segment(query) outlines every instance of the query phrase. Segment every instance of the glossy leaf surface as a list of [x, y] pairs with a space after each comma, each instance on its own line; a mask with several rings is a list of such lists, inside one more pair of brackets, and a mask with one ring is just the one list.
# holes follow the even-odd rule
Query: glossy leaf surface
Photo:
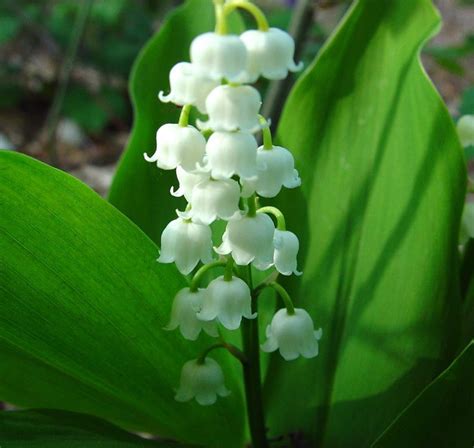
[[407, 407], [377, 440], [373, 445], [374, 448], [385, 448], [407, 446], [431, 446], [461, 448], [471, 445], [474, 438], [474, 379], [474, 342], [471, 342], [449, 367], [421, 392], [419, 396]]
[[203, 337], [196, 344], [185, 340], [176, 332], [165, 332], [162, 328], [168, 321], [172, 297], [185, 282], [173, 266], [158, 264], [155, 260], [159, 250], [133, 223], [83, 184], [70, 176], [25, 156], [3, 151], [0, 156], [0, 253], [2, 257], [0, 317], [0, 399], [23, 406], [64, 409], [97, 415], [126, 427], [150, 432], [188, 442], [239, 445], [242, 436], [243, 410], [240, 388], [236, 383], [234, 360], [220, 353], [215, 353], [226, 371], [226, 382], [234, 394], [211, 407], [203, 408], [194, 403], [179, 403], [174, 400], [174, 389], [178, 385], [181, 366], [188, 360], [196, 357], [211, 340]]
[[179, 448], [184, 446], [169, 442], [153, 442], [124, 431], [109, 423], [91, 416], [77, 413], [53, 410], [31, 410], [27, 411], [5, 411], [0, 413], [0, 435], [3, 445], [14, 448], [23, 448], [27, 446], [37, 446], [43, 448], [152, 448]]
[[321, 447], [367, 446], [429, 382], [455, 350], [454, 339], [458, 337], [460, 302], [457, 286], [457, 239], [465, 187], [465, 168], [459, 143], [448, 111], [418, 61], [420, 48], [439, 26], [440, 19], [430, 0], [397, 1], [359, 0], [354, 3], [339, 28], [325, 46], [316, 61], [299, 80], [289, 97], [278, 131], [278, 143], [294, 152], [303, 183], [301, 191], [286, 191], [279, 204], [287, 215], [289, 228], [301, 236], [302, 243], [303, 277], [286, 283], [298, 303], [310, 310], [317, 327], [323, 327], [319, 358], [286, 363], [277, 355], [273, 356], [266, 385], [268, 423], [273, 433], [304, 432]]

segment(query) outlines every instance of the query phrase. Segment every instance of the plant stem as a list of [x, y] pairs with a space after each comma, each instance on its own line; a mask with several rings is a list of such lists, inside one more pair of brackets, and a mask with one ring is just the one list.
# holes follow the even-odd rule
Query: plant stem
[[203, 364], [208, 354], [215, 349], [224, 348], [244, 365], [247, 361], [245, 354], [235, 346], [224, 341], [221, 341], [210, 346], [201, 353], [197, 360], [198, 364]]
[[252, 15], [256, 22], [258, 29], [265, 32], [269, 30], [269, 25], [267, 20], [262, 10], [252, 3], [247, 0], [231, 0], [229, 3], [225, 4], [224, 11], [224, 15], [226, 16], [236, 9], [240, 8], [241, 9], [245, 10]]
[[188, 125], [190, 112], [192, 108], [192, 106], [190, 105], [184, 105], [182, 108], [179, 119], [179, 123], [178, 123], [180, 127], [187, 127]]
[[53, 165], [59, 165], [59, 160], [56, 148], [56, 130], [59, 122], [61, 111], [73, 66], [77, 53], [94, 0], [83, 0], [82, 4], [77, 12], [76, 19], [72, 32], [72, 36], [68, 47], [66, 57], [59, 74], [58, 87], [46, 120], [46, 135], [45, 148], [49, 155], [50, 161]]
[[257, 209], [256, 202], [256, 197], [254, 193], [252, 196], [247, 199], [248, 211], [247, 216], [252, 217], [256, 216]]
[[287, 230], [286, 229], [286, 223], [285, 218], [283, 214], [278, 208], [271, 206], [266, 206], [258, 209], [257, 212], [262, 213], [271, 214], [276, 218], [277, 222], [277, 229], [283, 231]]
[[273, 149], [272, 137], [271, 133], [270, 128], [266, 119], [261, 115], [259, 115], [259, 121], [262, 126], [263, 144], [264, 149], [269, 150]]
[[[243, 319], [242, 324], [242, 332], [243, 350], [248, 362], [243, 365], [244, 379], [248, 419], [253, 448], [268, 448], [268, 442], [266, 438], [266, 432], [261, 389], [261, 380], [259, 350], [258, 316], [254, 319]], [[248, 269], [247, 280], [250, 289], [253, 290], [251, 268], [249, 265]], [[252, 311], [254, 314], [257, 310], [257, 301], [252, 299]]]

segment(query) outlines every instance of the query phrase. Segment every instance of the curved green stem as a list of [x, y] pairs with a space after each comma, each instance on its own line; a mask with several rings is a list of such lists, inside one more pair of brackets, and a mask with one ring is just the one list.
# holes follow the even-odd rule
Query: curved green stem
[[230, 0], [230, 2], [226, 3], [224, 7], [224, 15], [226, 16], [236, 9], [241, 9], [245, 10], [251, 14], [254, 18], [256, 22], [257, 26], [260, 31], [269, 31], [269, 25], [267, 20], [262, 10], [252, 3], [246, 0]]
[[226, 266], [227, 262], [228, 261], [224, 261], [221, 260], [213, 262], [207, 264], [203, 266], [197, 271], [192, 280], [190, 285], [190, 289], [192, 292], [196, 292], [198, 290], [198, 286], [202, 278], [207, 272], [209, 270], [219, 266]]
[[213, 350], [220, 348], [224, 348], [243, 364], [243, 365], [248, 362], [246, 357], [244, 353], [235, 346], [231, 344], [223, 341], [213, 344], [207, 348], [201, 353], [197, 359], [197, 364], [203, 364], [208, 354]]
[[261, 115], [259, 115], [259, 122], [262, 126], [263, 144], [263, 148], [267, 150], [269, 150], [273, 149], [273, 145], [271, 132], [270, 127], [267, 120]]
[[182, 108], [178, 123], [180, 127], [184, 127], [188, 126], [190, 112], [192, 108], [192, 105], [184, 105]]
[[268, 285], [271, 287], [279, 294], [283, 301], [287, 310], [288, 314], [292, 315], [295, 314], [295, 311], [293, 303], [287, 291], [279, 284], [275, 282], [273, 282]]
[[[266, 438], [266, 433], [261, 386], [260, 356], [258, 316], [254, 319], [242, 319], [242, 332], [243, 350], [248, 361], [247, 363], [243, 365], [247, 412], [253, 448], [268, 448], [268, 442]], [[253, 290], [253, 285], [251, 267], [248, 265], [246, 279], [250, 289]], [[257, 312], [257, 301], [252, 299], [252, 313]]]
[[265, 206], [258, 209], [257, 212], [260, 213], [272, 214], [276, 219], [277, 221], [277, 229], [283, 231], [287, 230], [286, 229], [286, 223], [285, 218], [283, 214], [278, 208], [271, 206]]

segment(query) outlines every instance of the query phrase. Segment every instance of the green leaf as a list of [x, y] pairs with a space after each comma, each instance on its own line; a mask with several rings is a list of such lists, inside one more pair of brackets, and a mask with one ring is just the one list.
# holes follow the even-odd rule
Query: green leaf
[[203, 336], [197, 343], [186, 342], [178, 332], [165, 332], [162, 328], [168, 321], [172, 297], [185, 282], [174, 266], [155, 263], [158, 249], [134, 224], [82, 183], [64, 173], [18, 153], [2, 152], [0, 156], [0, 229], [1, 276], [0, 327], [0, 399], [26, 407], [40, 407], [70, 410], [99, 416], [127, 428], [146, 431], [186, 442], [217, 446], [239, 446], [242, 439], [244, 413], [240, 386], [234, 373], [236, 361], [224, 353], [215, 354], [225, 371], [227, 385], [233, 392], [229, 398], [220, 400], [214, 406], [203, 408], [193, 402], [184, 404], [174, 401], [174, 390], [178, 385], [181, 366], [188, 360], [196, 357], [212, 340]]
[[[178, 8], [171, 14], [154, 37], [149, 41], [140, 54], [133, 68], [130, 81], [130, 90], [134, 111], [134, 124], [131, 136], [112, 184], [109, 199], [113, 204], [134, 222], [151, 238], [158, 243], [162, 231], [168, 222], [175, 218], [175, 209], [183, 208], [184, 200], [172, 197], [169, 192], [170, 188], [178, 185], [174, 171], [157, 170], [156, 165], [144, 162], [143, 153], [152, 154], [155, 149], [155, 131], [164, 123], [178, 121], [179, 109], [171, 104], [161, 103], [156, 96], [160, 90], [167, 92], [169, 88], [168, 74], [173, 65], [180, 61], [189, 61], [189, 47], [193, 38], [197, 35], [214, 29], [214, 15], [212, 2], [208, 0], [188, 0], [182, 7]], [[239, 23], [238, 16], [233, 17], [231, 26], [237, 27]]]
[[400, 1], [359, 0], [354, 3], [341, 25], [312, 65], [295, 86], [286, 105], [277, 136], [279, 144], [293, 150], [303, 183], [302, 189], [285, 191], [279, 204], [286, 214], [289, 227], [301, 237], [303, 279], [291, 279], [285, 282], [299, 306], [309, 309], [317, 326], [324, 328], [319, 358], [285, 363], [276, 353], [271, 361], [266, 386], [268, 425], [273, 433], [303, 431], [321, 447], [360, 447], [369, 445], [433, 377], [455, 350], [460, 327], [459, 313], [457, 240], [464, 196], [466, 175], [462, 152], [448, 111], [427, 77], [419, 61], [420, 48], [439, 26], [439, 18], [430, 0]]
[[108, 114], [105, 108], [97, 102], [93, 94], [86, 89], [80, 86], [71, 86], [66, 93], [63, 105], [63, 114], [77, 123], [82, 128], [86, 131], [92, 133], [97, 133], [103, 130], [108, 121]]
[[470, 87], [464, 91], [462, 95], [461, 102], [459, 110], [461, 115], [472, 114], [474, 114], [474, 87]]
[[27, 446], [38, 446], [42, 448], [61, 448], [66, 446], [70, 448], [170, 448], [177, 448], [185, 446], [169, 442], [153, 442], [124, 431], [105, 421], [88, 415], [71, 412], [52, 410], [29, 410], [27, 411], [5, 411], [0, 413], [0, 432], [2, 443], [9, 447], [23, 448]]
[[21, 24], [20, 20], [16, 17], [4, 14], [6, 15], [0, 16], [0, 43], [3, 44], [11, 40], [16, 37], [21, 28]]
[[437, 447], [463, 448], [472, 446], [474, 438], [474, 389], [473, 385], [474, 371], [474, 341], [472, 341], [450, 366], [420, 393], [416, 398], [397, 418], [377, 440], [372, 446], [376, 448], [383, 448], [409, 446], [426, 447], [430, 446]]

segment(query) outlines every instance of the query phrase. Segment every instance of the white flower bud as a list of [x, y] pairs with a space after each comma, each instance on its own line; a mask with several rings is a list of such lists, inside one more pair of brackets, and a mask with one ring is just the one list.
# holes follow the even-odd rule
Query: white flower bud
[[236, 132], [216, 132], [211, 135], [207, 142], [206, 149], [208, 164], [212, 177], [217, 178], [231, 178], [234, 174], [246, 179], [256, 177], [257, 173], [256, 156], [257, 158], [257, 143], [253, 135], [247, 132], [238, 131]]
[[198, 124], [201, 129], [208, 128], [217, 131], [232, 131], [241, 130], [251, 132], [255, 132], [260, 129], [258, 115], [261, 104], [261, 97], [259, 93], [255, 88], [245, 85], [241, 86], [221, 85], [212, 90], [206, 100], [206, 106], [210, 120], [204, 123], [200, 122]]
[[201, 162], [205, 151], [206, 140], [200, 132], [192, 126], [183, 127], [176, 124], [165, 124], [159, 128], [156, 134], [156, 151], [150, 158], [145, 152], [144, 157], [147, 162], [157, 162], [157, 167], [167, 170], [174, 169], [180, 165], [185, 169], [190, 170], [195, 169], [197, 164]]
[[226, 281], [222, 275], [209, 283], [208, 287], [205, 291], [201, 310], [197, 314], [197, 318], [206, 321], [218, 320], [226, 329], [234, 330], [240, 327], [242, 317], [249, 319], [255, 318], [257, 314], [252, 314], [251, 307], [251, 296], [250, 289], [244, 281], [237, 277], [232, 277], [232, 280]]
[[466, 202], [464, 208], [461, 221], [461, 228], [459, 241], [462, 245], [466, 243], [470, 238], [474, 238], [474, 202]]
[[206, 225], [195, 223], [180, 217], [168, 223], [161, 236], [161, 251], [157, 262], [164, 263], [170, 263], [175, 262], [177, 267], [182, 274], [187, 275], [195, 268], [199, 261], [206, 263], [212, 261], [212, 233], [210, 228]]
[[209, 179], [210, 177], [209, 173], [201, 172], [195, 172], [191, 173], [178, 166], [176, 169], [176, 173], [179, 184], [179, 188], [175, 191], [173, 187], [170, 190], [171, 195], [176, 197], [180, 197], [184, 195], [185, 199], [189, 202], [191, 201], [192, 191], [195, 186], [196, 185], [204, 180]]
[[198, 403], [203, 406], [215, 403], [218, 395], [222, 397], [228, 396], [230, 392], [225, 386], [224, 381], [224, 377], [222, 369], [216, 361], [210, 357], [206, 357], [203, 363], [199, 363], [198, 359], [190, 360], [184, 364], [181, 373], [180, 384], [175, 396], [175, 399], [180, 402], [188, 401], [195, 398]]
[[473, 145], [474, 147], [474, 115], [464, 115], [458, 120], [457, 125], [457, 131], [462, 145], [465, 147]]
[[198, 35], [192, 42], [190, 51], [191, 61], [196, 67], [205, 73], [212, 79], [219, 81], [225, 78], [230, 81], [234, 80], [245, 68], [246, 60], [246, 47], [237, 35], [221, 35], [211, 32]]
[[274, 236], [274, 258], [273, 258], [275, 267], [281, 274], [289, 276], [293, 273], [297, 276], [303, 274], [297, 270], [297, 256], [299, 249], [299, 241], [296, 235], [289, 231], [283, 231], [276, 229]]
[[167, 96], [161, 91], [158, 96], [162, 102], [172, 102], [180, 106], [188, 105], [189, 104], [197, 107], [201, 113], [206, 113], [205, 101], [210, 91], [216, 87], [219, 83], [206, 77], [204, 73], [199, 70], [190, 63], [186, 62], [180, 62], [173, 66], [170, 72], [169, 78], [170, 82], [170, 92]]
[[279, 310], [274, 316], [270, 324], [266, 329], [267, 340], [261, 347], [264, 352], [272, 352], [279, 349], [281, 355], [286, 361], [298, 358], [300, 355], [306, 358], [311, 358], [317, 356], [319, 351], [318, 342], [322, 336], [322, 329], [315, 331], [313, 322], [309, 314], [303, 309], [299, 308], [295, 308], [295, 314], [289, 314], [285, 308]]
[[214, 320], [205, 322], [197, 318], [196, 314], [201, 308], [204, 296], [203, 289], [194, 292], [187, 288], [182, 288], [176, 295], [173, 302], [170, 321], [164, 330], [173, 330], [179, 327], [181, 333], [184, 338], [192, 341], [196, 340], [202, 330], [212, 337], [218, 337], [217, 324]]
[[193, 189], [191, 197], [191, 210], [180, 216], [191, 217], [194, 221], [209, 225], [218, 218], [228, 220], [237, 215], [239, 211], [240, 188], [238, 183], [231, 179], [213, 180], [215, 179], [207, 179], [197, 184]]
[[280, 191], [283, 185], [287, 188], [295, 188], [301, 185], [301, 180], [297, 171], [294, 167], [294, 159], [291, 153], [283, 147], [275, 146], [271, 149], [264, 149], [262, 145], [257, 151], [257, 161], [258, 177], [256, 181], [242, 181], [243, 187], [243, 195], [248, 196], [255, 191], [261, 196], [268, 198], [275, 197]]
[[273, 263], [273, 240], [275, 227], [270, 217], [262, 213], [258, 213], [252, 217], [246, 216], [228, 222], [226, 229], [223, 235], [223, 242], [215, 251], [221, 255], [226, 255], [231, 253], [233, 258], [238, 265], [247, 265], [253, 262], [254, 265], [257, 269], [264, 270], [268, 269]]
[[249, 30], [241, 34], [240, 38], [243, 42], [247, 50], [247, 63], [245, 71], [239, 78], [240, 81], [251, 83], [255, 82], [259, 76], [263, 76], [268, 79], [275, 80], [285, 79], [288, 74], [288, 71], [295, 72], [300, 70], [304, 67], [301, 61], [298, 65], [293, 61], [295, 46], [293, 38], [287, 33], [277, 28], [271, 28], [267, 31]]

